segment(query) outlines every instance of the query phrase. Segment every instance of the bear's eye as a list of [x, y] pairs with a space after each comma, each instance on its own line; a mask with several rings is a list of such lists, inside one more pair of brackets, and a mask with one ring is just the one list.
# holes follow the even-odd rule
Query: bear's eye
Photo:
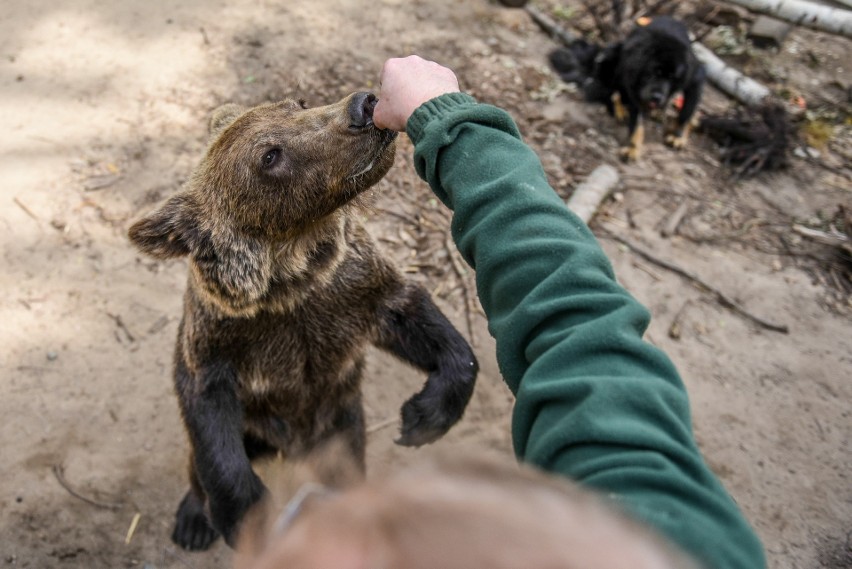
[[273, 166], [277, 161], [280, 155], [281, 151], [279, 148], [273, 148], [266, 152], [262, 159], [262, 166], [265, 168], [269, 168]]

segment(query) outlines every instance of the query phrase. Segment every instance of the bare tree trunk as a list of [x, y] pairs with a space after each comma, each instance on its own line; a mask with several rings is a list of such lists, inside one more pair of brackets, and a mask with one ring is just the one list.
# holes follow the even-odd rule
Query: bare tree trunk
[[852, 38], [852, 11], [839, 8], [833, 8], [802, 0], [728, 0], [728, 2], [741, 6], [753, 11], [765, 14], [800, 25], [827, 32]]
[[768, 88], [729, 66], [720, 59], [709, 49], [699, 42], [694, 42], [691, 47], [696, 56], [705, 66], [709, 81], [722, 91], [740, 102], [750, 106], [758, 106], [771, 95]]

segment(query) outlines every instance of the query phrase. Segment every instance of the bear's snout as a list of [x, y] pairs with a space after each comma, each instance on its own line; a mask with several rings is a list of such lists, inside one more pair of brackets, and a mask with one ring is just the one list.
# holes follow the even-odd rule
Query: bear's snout
[[358, 92], [353, 95], [348, 109], [350, 120], [350, 128], [357, 129], [361, 129], [373, 125], [373, 113], [378, 100], [374, 94], [365, 92]]

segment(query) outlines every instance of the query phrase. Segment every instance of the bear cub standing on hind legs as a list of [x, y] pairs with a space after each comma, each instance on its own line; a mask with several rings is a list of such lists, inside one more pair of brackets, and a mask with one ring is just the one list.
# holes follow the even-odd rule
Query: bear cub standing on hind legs
[[[208, 152], [183, 189], [129, 229], [130, 240], [143, 252], [162, 259], [188, 255], [190, 270], [176, 345], [174, 375], [177, 397], [191, 447], [189, 471], [190, 488], [177, 510], [173, 541], [187, 550], [204, 550], [220, 535], [233, 547], [243, 514], [266, 493], [264, 485], [252, 469], [251, 461], [276, 452], [299, 458], [330, 439], [343, 440], [349, 464], [355, 463], [363, 476], [366, 438], [360, 386], [366, 348], [370, 342], [429, 374], [424, 387], [403, 405], [400, 445], [417, 446], [436, 440], [460, 419], [472, 393], [478, 366], [470, 346], [439, 310], [423, 288], [406, 280], [378, 251], [357, 218], [362, 192], [377, 183], [393, 164], [395, 132], [376, 129], [371, 118], [377, 99], [370, 93], [356, 93], [335, 104], [309, 110], [292, 100], [245, 109], [232, 104], [221, 107], [212, 115]], [[342, 483], [330, 472], [328, 483]]]

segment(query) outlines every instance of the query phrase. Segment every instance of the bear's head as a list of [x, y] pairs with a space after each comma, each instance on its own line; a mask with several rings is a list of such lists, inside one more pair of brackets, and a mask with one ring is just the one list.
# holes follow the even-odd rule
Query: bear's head
[[[248, 315], [260, 308], [258, 302], [267, 297], [273, 283], [293, 279], [303, 284], [331, 273], [343, 250], [337, 245], [346, 210], [358, 202], [358, 196], [384, 176], [393, 163], [395, 132], [376, 129], [371, 119], [377, 98], [367, 93], [355, 93], [338, 103], [309, 110], [292, 100], [247, 109], [231, 104], [216, 109], [210, 121], [210, 142], [206, 155], [182, 189], [129, 228], [129, 238], [143, 252], [161, 259], [190, 255], [194, 290], [229, 315]], [[338, 252], [323, 264], [320, 250]]]
[[396, 132], [376, 128], [371, 118], [377, 99], [373, 94], [359, 92], [331, 105], [309, 109], [294, 100], [271, 103], [248, 109], [232, 104], [222, 106], [213, 113], [210, 122], [210, 142], [206, 155], [184, 188], [130, 228], [129, 237], [141, 250], [156, 257], [166, 258], [199, 253], [209, 248], [208, 240], [233, 242], [244, 237], [268, 242], [294, 239], [316, 227], [381, 179], [393, 164]]

